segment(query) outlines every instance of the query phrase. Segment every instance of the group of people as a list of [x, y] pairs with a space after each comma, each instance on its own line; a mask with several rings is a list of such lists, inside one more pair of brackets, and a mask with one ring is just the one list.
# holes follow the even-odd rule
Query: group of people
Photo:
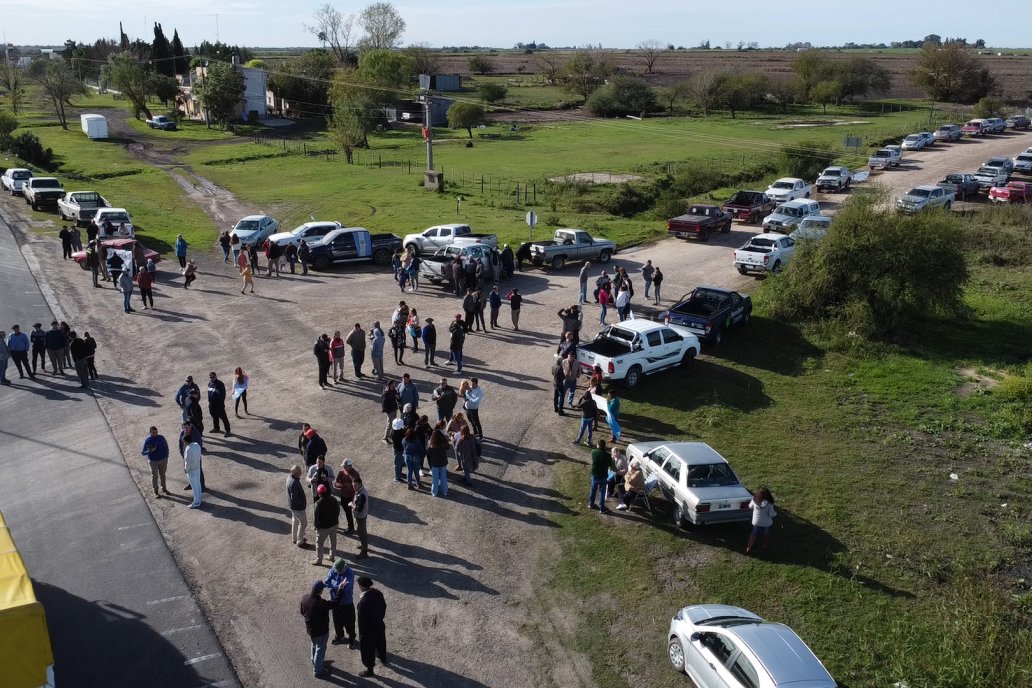
[[74, 369], [80, 383], [80, 388], [89, 388], [89, 381], [98, 378], [95, 362], [97, 343], [87, 330], [81, 336], [64, 321], [54, 320], [48, 330], [44, 330], [41, 323], [34, 323], [32, 332], [28, 334], [21, 331], [20, 324], [13, 325], [10, 335], [0, 329], [0, 384], [8, 386], [13, 384], [7, 377], [8, 362], [13, 361], [19, 373], [19, 379], [34, 379], [39, 371], [45, 372], [49, 359], [52, 375], [65, 375], [65, 369]]
[[[600, 305], [600, 326], [605, 326], [609, 308], [614, 307], [621, 322], [631, 317], [631, 301], [635, 294], [633, 282], [627, 274], [626, 268], [616, 267], [612, 278], [605, 269], [595, 280], [595, 288], [592, 293], [594, 302]], [[645, 285], [644, 296], [646, 302], [652, 300], [654, 305], [659, 305], [661, 301], [661, 289], [664, 276], [660, 268], [652, 266], [652, 260], [647, 260], [641, 271], [642, 279]], [[587, 303], [588, 285], [592, 264], [589, 260], [584, 265], [578, 275], [579, 291], [578, 304], [582, 306]]]
[[[357, 639], [364, 670], [358, 675], [372, 678], [377, 657], [385, 665], [389, 664], [386, 648], [386, 630], [385, 619], [387, 606], [384, 596], [367, 576], [355, 577], [354, 572], [344, 559], [337, 559], [325, 580], [319, 579], [313, 583], [309, 592], [301, 598], [300, 609], [311, 644], [311, 660], [313, 676], [324, 679], [328, 674], [325, 658], [329, 639], [331, 611], [335, 636], [331, 644], [347, 644], [351, 650], [355, 647], [357, 619]], [[356, 603], [354, 590], [356, 583], [360, 594]], [[328, 598], [321, 597], [324, 590], [328, 591]]]

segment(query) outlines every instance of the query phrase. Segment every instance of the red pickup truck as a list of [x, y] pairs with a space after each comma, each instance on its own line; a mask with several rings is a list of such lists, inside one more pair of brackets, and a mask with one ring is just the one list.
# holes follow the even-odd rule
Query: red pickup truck
[[726, 233], [730, 231], [732, 222], [732, 215], [717, 206], [711, 205], [692, 205], [686, 214], [667, 220], [668, 233], [683, 239], [695, 237], [702, 241], [706, 241], [712, 232], [721, 232]]
[[722, 210], [731, 214], [734, 219], [741, 220], [748, 223], [756, 223], [774, 211], [777, 203], [763, 192], [755, 191], [739, 190], [729, 200], [722, 205]]
[[1032, 183], [1020, 181], [1010, 181], [1006, 186], [994, 187], [990, 188], [989, 193], [989, 198], [992, 202], [1026, 204], [1032, 201]]

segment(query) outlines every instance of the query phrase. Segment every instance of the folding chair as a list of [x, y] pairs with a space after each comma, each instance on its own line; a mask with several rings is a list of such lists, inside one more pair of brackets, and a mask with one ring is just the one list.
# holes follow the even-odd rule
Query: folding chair
[[659, 476], [653, 475], [646, 479], [644, 489], [636, 494], [635, 498], [629, 506], [629, 509], [633, 508], [638, 505], [643, 505], [651, 515], [653, 511], [649, 495], [658, 488]]

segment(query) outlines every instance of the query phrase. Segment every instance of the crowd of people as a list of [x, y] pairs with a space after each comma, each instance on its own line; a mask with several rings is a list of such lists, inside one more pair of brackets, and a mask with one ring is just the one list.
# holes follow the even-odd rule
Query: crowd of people
[[13, 360], [20, 378], [34, 380], [38, 374], [47, 372], [47, 362], [50, 362], [52, 376], [64, 376], [66, 369], [75, 371], [81, 388], [90, 388], [89, 382], [98, 378], [95, 360], [97, 341], [85, 330], [81, 336], [64, 321], [54, 320], [47, 331], [43, 329], [42, 323], [34, 323], [31, 333], [23, 333], [19, 324], [13, 325], [10, 335], [0, 329], [0, 384], [7, 386], [13, 385], [7, 374], [9, 363]]

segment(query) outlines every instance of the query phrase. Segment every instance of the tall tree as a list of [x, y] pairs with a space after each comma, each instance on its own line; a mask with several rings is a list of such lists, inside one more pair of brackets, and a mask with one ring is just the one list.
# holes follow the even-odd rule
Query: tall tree
[[188, 55], [178, 34], [178, 30], [176, 28], [171, 44], [171, 53], [174, 58], [173, 65], [174, 74], [186, 74], [189, 68], [188, 61]]
[[153, 72], [149, 70], [139, 56], [129, 51], [123, 51], [110, 55], [102, 73], [102, 78], [114, 88], [123, 94], [129, 101], [133, 110], [134, 117], [139, 118], [142, 112], [149, 119], [151, 114], [146, 102], [155, 92], [155, 80]]
[[484, 122], [485, 114], [484, 109], [480, 106], [475, 104], [464, 102], [456, 102], [448, 110], [447, 115], [449, 126], [454, 129], [466, 129], [468, 133], [469, 138], [472, 139], [472, 128]]
[[420, 74], [435, 75], [440, 72], [440, 64], [438, 58], [438, 53], [428, 43], [416, 43], [404, 48], [403, 53], [409, 58], [414, 74]]
[[799, 80], [804, 97], [808, 97], [812, 88], [818, 83], [827, 79], [830, 71], [830, 60], [825, 52], [817, 49], [809, 49], [798, 54], [793, 63], [792, 68]]
[[354, 57], [351, 51], [351, 40], [355, 18], [354, 14], [344, 14], [328, 3], [319, 7], [313, 15], [313, 23], [304, 27], [306, 31], [314, 35], [324, 46], [330, 49], [340, 65], [354, 65]]
[[174, 76], [175, 72], [175, 68], [172, 51], [169, 42], [164, 34], [160, 23], [155, 22], [153, 31], [154, 37], [151, 47], [151, 57], [153, 68], [158, 74], [170, 77]]
[[614, 66], [603, 54], [584, 51], [578, 51], [571, 56], [563, 66], [560, 78], [566, 90], [573, 94], [578, 95], [586, 102], [588, 98], [615, 70]]
[[707, 117], [710, 112], [719, 105], [719, 85], [716, 72], [704, 71], [692, 76], [689, 80], [690, 97], [693, 104], [702, 111], [703, 116]]
[[912, 82], [924, 91], [934, 103], [938, 101], [973, 103], [991, 92], [995, 84], [989, 72], [983, 69], [977, 59], [966, 46], [955, 43], [940, 46], [930, 43], [923, 46], [919, 54], [917, 64], [910, 74]]
[[538, 55], [537, 62], [538, 67], [544, 75], [547, 83], [553, 84], [558, 82], [563, 63], [562, 59], [558, 53], [550, 52], [545, 52]]
[[356, 148], [364, 146], [367, 141], [367, 130], [361, 111], [354, 105], [343, 102], [334, 108], [333, 116], [328, 119], [327, 131], [330, 138], [344, 155], [347, 164], [353, 164], [353, 153]]
[[730, 111], [731, 118], [735, 119], [738, 112], [754, 108], [762, 102], [767, 92], [768, 82], [766, 75], [758, 72], [754, 73], [726, 73], [717, 75], [715, 87], [718, 104]]
[[691, 84], [687, 81], [682, 81], [670, 86], [659, 89], [658, 94], [659, 99], [666, 105], [667, 111], [672, 113], [679, 103], [690, 97], [691, 91]]
[[231, 123], [245, 88], [244, 78], [241, 72], [233, 66], [225, 63], [212, 61], [205, 69], [202, 78], [193, 88], [193, 95], [199, 99], [201, 104], [209, 113], [209, 127], [212, 120], [224, 129]]
[[652, 74], [656, 63], [663, 49], [662, 44], [657, 40], [652, 39], [640, 42], [637, 46], [637, 50], [645, 70], [645, 74]]
[[360, 43], [365, 50], [389, 50], [397, 47], [406, 28], [406, 23], [392, 3], [388, 2], [376, 2], [363, 9], [358, 18], [358, 22], [365, 32]]
[[795, 77], [791, 75], [783, 75], [771, 79], [769, 86], [769, 94], [780, 106], [784, 114], [788, 111], [788, 107], [797, 101], [801, 94], [801, 88], [800, 81]]
[[18, 114], [21, 108], [25, 95], [25, 80], [23, 70], [14, 62], [8, 60], [0, 61], [0, 88], [6, 92], [9, 107], [12, 113]]
[[308, 51], [286, 61], [269, 77], [269, 89], [279, 97], [293, 103], [303, 104], [302, 109], [317, 110], [328, 103], [328, 89], [335, 70], [339, 63], [334, 54], [324, 50], [317, 50]]
[[67, 131], [67, 116], [66, 109], [72, 96], [84, 94], [86, 89], [81, 80], [79, 80], [67, 62], [63, 60], [38, 60], [33, 66], [30, 72], [57, 118], [60, 126]]

